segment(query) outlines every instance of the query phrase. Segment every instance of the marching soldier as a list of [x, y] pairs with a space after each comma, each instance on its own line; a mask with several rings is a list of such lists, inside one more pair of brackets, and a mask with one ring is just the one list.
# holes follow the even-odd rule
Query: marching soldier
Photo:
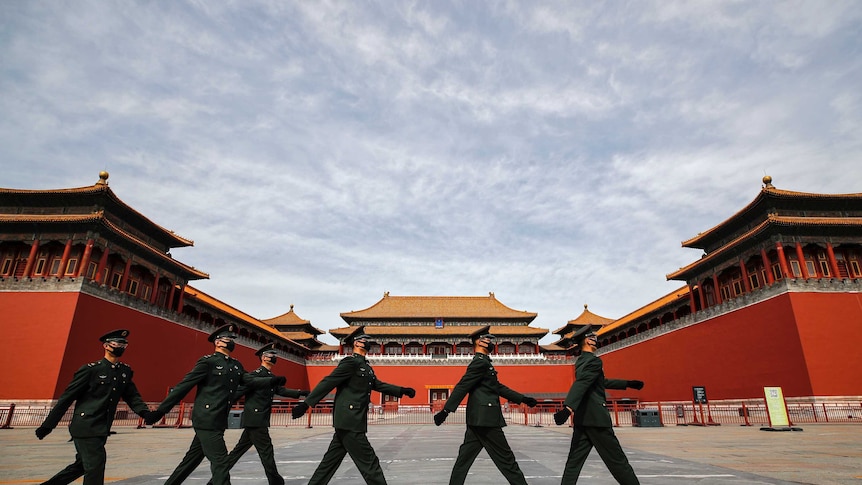
[[162, 418], [165, 414], [194, 388], [198, 387], [192, 414], [192, 419], [195, 436], [184, 458], [164, 484], [173, 485], [181, 483], [195, 470], [205, 456], [210, 462], [213, 483], [217, 485], [225, 485], [230, 483], [229, 475], [228, 454], [224, 440], [224, 432], [227, 427], [229, 410], [233, 401], [241, 394], [240, 385], [244, 384], [251, 388], [262, 387], [267, 385], [280, 386], [286, 382], [285, 377], [275, 377], [256, 379], [251, 379], [247, 376], [241, 363], [230, 356], [235, 347], [236, 329], [235, 324], [227, 324], [214, 331], [207, 339], [214, 344], [215, 352], [200, 358], [190, 372], [175, 386], [146, 423], [152, 424]]
[[[245, 396], [245, 403], [241, 419], [241, 425], [244, 430], [238, 442], [228, 456], [228, 469], [232, 468], [253, 445], [259, 454], [269, 485], [284, 485], [284, 479], [278, 472], [274, 456], [274, 452], [269, 430], [272, 403], [274, 395], [296, 398], [309, 395], [309, 391], [288, 389], [281, 386], [270, 385], [265, 387], [250, 390]], [[271, 378], [275, 376], [271, 371], [277, 360], [277, 353], [272, 342], [258, 349], [255, 354], [261, 359], [261, 367], [250, 374], [255, 377]]]
[[124, 400], [134, 412], [146, 419], [152, 414], [140, 395], [132, 379], [133, 371], [128, 365], [119, 361], [127, 347], [129, 330], [119, 329], [99, 337], [104, 349], [104, 356], [101, 360], [84, 365], [76, 371], [72, 380], [35, 434], [40, 441], [55, 428], [73, 401], [75, 402], [74, 412], [69, 428], [77, 452], [74, 462], [44, 483], [49, 484], [68, 484], [83, 476], [84, 485], [103, 485], [106, 463], [105, 444], [111, 429], [119, 399]]
[[331, 480], [346, 455], [348, 453], [367, 484], [382, 485], [387, 484], [377, 456], [367, 438], [367, 414], [372, 389], [399, 398], [406, 395], [411, 398], [415, 397], [415, 390], [408, 387], [400, 387], [377, 380], [372, 368], [365, 358], [369, 336], [364, 333], [364, 326], [359, 326], [344, 339], [344, 344], [353, 346], [353, 355], [343, 358], [336, 368], [315, 387], [303, 402], [299, 403], [292, 412], [293, 419], [297, 419], [334, 389], [337, 389], [335, 399], [333, 415], [333, 425], [335, 432], [329, 447], [310, 480], [308, 485], [325, 485]]
[[526, 485], [526, 481], [501, 428], [506, 425], [502, 412], [500, 401], [501, 396], [516, 404], [524, 403], [531, 407], [537, 406], [536, 399], [516, 392], [499, 382], [489, 355], [494, 338], [490, 333], [490, 326], [485, 326], [469, 335], [474, 345], [475, 354], [464, 375], [454, 388], [443, 409], [434, 416], [435, 425], [440, 426], [451, 412], [455, 412], [465, 396], [469, 394], [466, 413], [467, 429], [450, 477], [449, 485], [459, 485], [464, 484], [469, 470], [480, 451], [484, 448], [494, 463], [510, 484]]
[[564, 401], [564, 408], [554, 415], [555, 422], [560, 425], [566, 422], [574, 411], [574, 431], [570, 449], [561, 481], [562, 485], [575, 484], [591, 449], [595, 447], [603, 461], [618, 483], [625, 485], [637, 485], [639, 482], [620, 445], [613, 431], [609, 412], [606, 407], [606, 389], [643, 389], [644, 381], [632, 380], [608, 379], [604, 377], [602, 360], [594, 354], [597, 347], [597, 336], [590, 324], [575, 333], [572, 338], [582, 351], [575, 364], [575, 379]]

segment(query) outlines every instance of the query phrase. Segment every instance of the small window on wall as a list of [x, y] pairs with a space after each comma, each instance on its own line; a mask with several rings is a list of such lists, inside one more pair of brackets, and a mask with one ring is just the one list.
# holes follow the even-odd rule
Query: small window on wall
[[138, 289], [139, 285], [139, 281], [137, 280], [130, 279], [127, 284], [127, 292], [133, 296], [137, 296]]
[[795, 278], [801, 278], [802, 276], [801, 269], [800, 265], [798, 261], [794, 259], [793, 259], [789, 261], [791, 268], [792, 273]]
[[753, 272], [748, 275], [750, 276], [749, 277], [750, 285], [752, 289], [757, 289], [760, 287], [760, 283], [757, 272]]
[[46, 263], [46, 259], [39, 259], [37, 262], [34, 272], [35, 275], [41, 275], [44, 271]]
[[862, 276], [862, 271], [860, 271], [860, 266], [858, 261], [854, 259], [855, 260], [850, 260], [850, 266], [854, 277], [858, 277]]
[[822, 273], [824, 277], [830, 277], [831, 273], [827, 259], [826, 255], [823, 251], [819, 251], [817, 257], [818, 255], [818, 260]]
[[51, 264], [50, 275], [56, 275], [59, 273], [61, 261], [60, 259], [54, 259]]
[[810, 277], [816, 277], [817, 274], [816, 267], [813, 261], [809, 260], [806, 260], [806, 267]]
[[75, 272], [77, 268], [77, 259], [74, 258], [69, 260], [66, 267], [65, 272], [66, 275], [70, 275], [75, 274]]
[[5, 259], [2, 264], [2, 270], [0, 270], [0, 274], [4, 275], [9, 274], [10, 271], [12, 266], [12, 260], [10, 257], [9, 259]]
[[722, 299], [726, 301], [727, 300], [731, 298], [730, 286], [726, 285], [722, 286], [721, 285], [720, 291]]
[[122, 280], [122, 273], [113, 273], [111, 277], [111, 282], [110, 286], [115, 289], [119, 289], [121, 280]]
[[743, 289], [741, 280], [734, 280], [732, 284], [733, 288], [734, 295], [737, 296], [743, 293]]
[[775, 280], [779, 280], [783, 278], [783, 277], [779, 263], [774, 263], [772, 266], [773, 276]]
[[88, 279], [94, 279], [97, 272], [97, 267], [98, 267], [97, 263], [93, 262], [89, 262], [86, 275]]
[[141, 293], [141, 298], [146, 300], [150, 300], [149, 299], [152, 293], [152, 289], [151, 286], [147, 285], [143, 285]]

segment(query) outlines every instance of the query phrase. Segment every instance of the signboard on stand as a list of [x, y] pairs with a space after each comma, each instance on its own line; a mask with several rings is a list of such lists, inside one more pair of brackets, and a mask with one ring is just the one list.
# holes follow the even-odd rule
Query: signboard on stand
[[770, 426], [761, 428], [761, 430], [770, 431], [802, 431], [802, 429], [792, 427], [789, 418], [785, 401], [781, 387], [764, 387], [765, 400], [767, 413], [769, 420]]

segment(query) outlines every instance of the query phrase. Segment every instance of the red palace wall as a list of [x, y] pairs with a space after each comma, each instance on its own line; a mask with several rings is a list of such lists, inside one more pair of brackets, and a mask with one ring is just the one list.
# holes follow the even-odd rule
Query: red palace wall
[[763, 386], [781, 386], [785, 396], [840, 395], [862, 395], [862, 353], [857, 349], [862, 338], [862, 309], [858, 295], [831, 293], [787, 293], [771, 299], [641, 343], [602, 355], [606, 377], [610, 378], [641, 379], [646, 382], [645, 388], [638, 393], [641, 401], [674, 400], [692, 400], [692, 386], [705, 386], [708, 399], [725, 399], [763, 397]]
[[[213, 345], [207, 341], [208, 334], [135, 310], [88, 295], [75, 292], [54, 293], [1, 292], [0, 305], [3, 312], [3, 326], [7, 347], [0, 355], [0, 363], [5, 370], [0, 387], [0, 400], [22, 400], [55, 399], [61, 394], [77, 369], [85, 364], [101, 359], [104, 353], [98, 338], [108, 331], [119, 328], [130, 329], [129, 346], [122, 359], [134, 369], [134, 380], [145, 401], [161, 401], [169, 388], [179, 382], [200, 357], [213, 352]], [[306, 388], [307, 381], [304, 365], [281, 359], [274, 369], [276, 374], [287, 376], [289, 387]], [[259, 367], [260, 361], [252, 349], [238, 343], [233, 355], [250, 371]], [[193, 391], [184, 400], [191, 401], [195, 395]]]
[[[411, 387], [417, 390], [416, 397], [412, 399], [405, 397], [400, 400], [401, 404], [429, 404], [429, 386], [436, 387], [454, 386], [464, 374], [466, 367], [466, 362], [464, 366], [405, 366], [374, 364], [374, 370], [378, 379], [387, 383], [404, 387]], [[574, 369], [572, 365], [503, 365], [495, 364], [500, 382], [512, 389], [527, 395], [539, 393], [564, 393], [568, 391], [573, 380]], [[312, 386], [316, 385], [334, 369], [333, 366], [308, 366], [308, 379]], [[380, 394], [375, 391], [372, 395], [372, 402], [378, 405], [381, 401]]]

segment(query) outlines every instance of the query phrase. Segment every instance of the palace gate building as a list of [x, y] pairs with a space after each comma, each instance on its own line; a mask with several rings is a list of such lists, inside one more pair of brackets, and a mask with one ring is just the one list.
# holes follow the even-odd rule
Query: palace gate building
[[[643, 391], [614, 391], [611, 398], [647, 401], [691, 400], [692, 386], [704, 386], [712, 400], [762, 397], [764, 386], [782, 386], [785, 396], [803, 399], [862, 397], [862, 270], [862, 194], [810, 194], [777, 189], [768, 177], [752, 202], [721, 223], [682, 243], [701, 252], [694, 262], [667, 275], [682, 287], [617, 319], [596, 315], [585, 306], [579, 315], [552, 332], [558, 338], [553, 344], [539, 345], [549, 330], [531, 326], [538, 313], [511, 309], [493, 295], [436, 297], [388, 295], [362, 310], [339, 313], [343, 324], [329, 332], [339, 339], [360, 324], [373, 339], [370, 355], [379, 379], [418, 389], [416, 398], [400, 400], [405, 404], [429, 404], [445, 399], [471, 359], [472, 349], [466, 335], [487, 324], [498, 338], [492, 358], [504, 384], [543, 400], [561, 400], [574, 378], [571, 335], [585, 324], [597, 325], [606, 376], [645, 380]], [[253, 350], [274, 341], [283, 359], [278, 371], [287, 375], [289, 387], [309, 388], [330, 372], [349, 349], [322, 343], [318, 337], [324, 332], [296, 314], [294, 308], [275, 318], [259, 319], [193, 287], [190, 283], [210, 276], [171, 257], [170, 248], [191, 246], [194, 242], [160, 226], [122, 201], [109, 187], [105, 171], [93, 186], [50, 190], [0, 189], [0, 321], [7, 345], [0, 359], [5, 371], [0, 388], [0, 402], [44, 402], [57, 398], [79, 365], [102, 357], [98, 336], [114, 328], [130, 328], [130, 348], [124, 358], [135, 370], [135, 379], [146, 401], [159, 401], [200, 356], [213, 351], [207, 334], [227, 322], [241, 328], [236, 355], [250, 369], [259, 364]], [[388, 404], [381, 395], [371, 397], [376, 404]]]

